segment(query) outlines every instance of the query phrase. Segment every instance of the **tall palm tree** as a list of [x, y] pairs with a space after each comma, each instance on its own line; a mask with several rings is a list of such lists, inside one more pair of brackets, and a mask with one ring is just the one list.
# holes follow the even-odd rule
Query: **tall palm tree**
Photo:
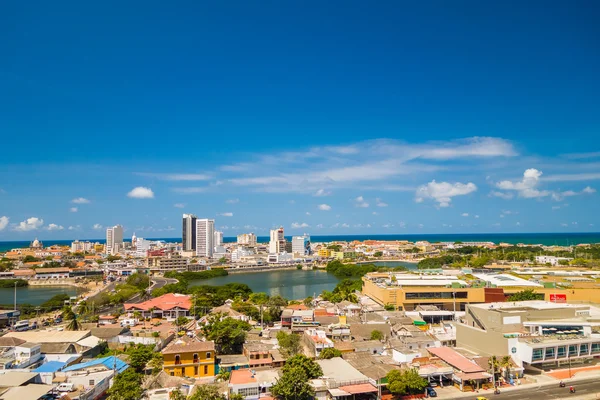
[[494, 385], [496, 381], [496, 374], [498, 370], [499, 372], [500, 367], [500, 363], [498, 359], [495, 355], [492, 355], [488, 360], [488, 365], [493, 377]]
[[73, 314], [73, 315], [68, 324], [66, 328], [68, 330], [73, 331], [77, 331], [81, 329], [81, 324], [79, 323], [77, 315]]
[[79, 303], [77, 310], [79, 314], [84, 316], [89, 314], [90, 312], [90, 308], [86, 301], [84, 300]]
[[512, 360], [511, 356], [503, 356], [501, 360], [500, 361], [500, 367], [502, 367], [503, 368], [505, 372], [505, 376], [507, 380], [510, 380], [510, 369], [512, 366]]

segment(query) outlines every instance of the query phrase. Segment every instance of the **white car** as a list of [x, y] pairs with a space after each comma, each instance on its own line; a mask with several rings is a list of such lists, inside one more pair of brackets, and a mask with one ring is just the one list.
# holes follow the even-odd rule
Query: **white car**
[[74, 384], [72, 383], [60, 383], [56, 388], [57, 391], [62, 392], [71, 392], [75, 390], [74, 388]]

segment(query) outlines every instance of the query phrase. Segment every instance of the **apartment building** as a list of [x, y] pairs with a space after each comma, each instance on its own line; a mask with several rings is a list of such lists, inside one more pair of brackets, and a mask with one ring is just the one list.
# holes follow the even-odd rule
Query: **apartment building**
[[123, 228], [121, 225], [117, 225], [110, 228], [107, 228], [106, 233], [106, 252], [109, 254], [114, 255], [118, 253], [122, 249], [123, 245]]
[[183, 257], [169, 253], [168, 255], [164, 256], [151, 256], [146, 258], [145, 263], [145, 267], [152, 272], [160, 272], [162, 273], [172, 271], [188, 271], [189, 259], [184, 257]]
[[210, 258], [213, 256], [214, 248], [214, 220], [210, 219], [196, 219], [196, 255], [200, 257], [205, 257]]
[[191, 252], [196, 250], [196, 242], [197, 238], [196, 231], [197, 223], [196, 225], [197, 216], [192, 214], [183, 214], [182, 219], [182, 250], [185, 252]]
[[257, 244], [257, 238], [256, 234], [252, 233], [245, 233], [237, 236], [237, 244], [241, 245], [252, 246], [256, 246]]

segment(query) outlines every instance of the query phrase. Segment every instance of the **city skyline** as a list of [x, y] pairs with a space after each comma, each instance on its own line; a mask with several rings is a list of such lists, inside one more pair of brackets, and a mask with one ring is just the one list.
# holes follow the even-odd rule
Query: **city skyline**
[[107, 7], [74, 3], [31, 7], [11, 3], [0, 18], [0, 41], [8, 59], [0, 69], [0, 127], [7, 149], [0, 160], [0, 240], [101, 238], [109, 227], [122, 224], [127, 237], [180, 237], [182, 212], [215, 221], [214, 228], [227, 237], [250, 231], [266, 237], [271, 229], [283, 226], [287, 235], [418, 234], [529, 232], [600, 232], [600, 104], [598, 3], [582, 2], [576, 7], [565, 3], [491, 4], [465, 3], [458, 6], [436, 2], [439, 15], [425, 5], [384, 2], [365, 9], [359, 2], [306, 5], [285, 4], [257, 9], [249, 5], [190, 5], [160, 30], [146, 21], [160, 20], [169, 11], [153, 4], [141, 10], [126, 5], [118, 17]]

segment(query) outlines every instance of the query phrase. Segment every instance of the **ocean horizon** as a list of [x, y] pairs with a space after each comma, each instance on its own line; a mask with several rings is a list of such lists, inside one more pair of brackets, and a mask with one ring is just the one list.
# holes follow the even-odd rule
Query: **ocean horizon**
[[[600, 243], [600, 232], [576, 232], [562, 233], [477, 233], [455, 234], [374, 234], [352, 235], [311, 235], [312, 243], [342, 241], [386, 240], [388, 241], [405, 240], [412, 242], [420, 241], [439, 242], [486, 242], [520, 244], [560, 245], [564, 246], [585, 243]], [[4, 252], [14, 248], [21, 248], [29, 246], [30, 241], [0, 241], [0, 252]], [[69, 245], [74, 239], [40, 239], [45, 246], [58, 245]], [[148, 238], [148, 240], [162, 240], [168, 242], [181, 242], [181, 238]], [[258, 243], [268, 243], [269, 236], [257, 236]], [[82, 241], [105, 243], [105, 239], [78, 239]], [[224, 237], [223, 242], [228, 243], [236, 242], [237, 237]], [[285, 238], [291, 239], [292, 235]]]

